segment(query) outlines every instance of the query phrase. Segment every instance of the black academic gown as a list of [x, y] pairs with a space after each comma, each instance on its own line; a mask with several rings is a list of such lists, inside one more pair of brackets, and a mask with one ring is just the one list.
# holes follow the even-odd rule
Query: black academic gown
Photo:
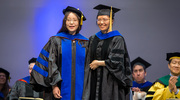
[[19, 97], [28, 97], [39, 98], [43, 98], [43, 92], [37, 92], [33, 90], [32, 85], [29, 84], [30, 76], [27, 76], [27, 77], [20, 79], [17, 81], [15, 83], [11, 89], [11, 90], [8, 95], [6, 100], [18, 100]]
[[[83, 100], [125, 100], [126, 96], [128, 93], [132, 84], [132, 79], [130, 65], [130, 61], [129, 57], [124, 38], [121, 35], [118, 31], [112, 31], [112, 32], [105, 34], [101, 34], [103, 33], [99, 32], [89, 38], [88, 51], [86, 56], [85, 77], [84, 83]], [[100, 66], [95, 70], [91, 70], [89, 66], [89, 64], [94, 60], [104, 60], [106, 65], [105, 67]]]

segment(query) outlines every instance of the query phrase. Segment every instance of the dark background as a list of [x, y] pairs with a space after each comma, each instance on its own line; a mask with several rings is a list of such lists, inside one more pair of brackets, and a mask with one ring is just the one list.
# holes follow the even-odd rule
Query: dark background
[[121, 9], [121, 11], [115, 14], [115, 21], [113, 26], [113, 30], [117, 30], [124, 36], [131, 60], [133, 60], [139, 56], [143, 58], [153, 65], [147, 69], [148, 73], [146, 79], [152, 82], [158, 78], [170, 73], [167, 66], [168, 62], [166, 60], [166, 52], [171, 52], [180, 51], [180, 47], [179, 43], [180, 33], [180, 0], [0, 0], [0, 63], [0, 67], [7, 69], [10, 73], [11, 79], [10, 85], [12, 86], [15, 81], [28, 75], [28, 60], [33, 57], [38, 57], [41, 50], [48, 40], [50, 36], [55, 35], [60, 28], [62, 24], [63, 15], [62, 10], [69, 5], [78, 8], [83, 12], [87, 19], [88, 20], [84, 22], [82, 30], [79, 32], [88, 38], [92, 35], [99, 31], [96, 21], [97, 11], [92, 9], [95, 5], [101, 4], [110, 5]]

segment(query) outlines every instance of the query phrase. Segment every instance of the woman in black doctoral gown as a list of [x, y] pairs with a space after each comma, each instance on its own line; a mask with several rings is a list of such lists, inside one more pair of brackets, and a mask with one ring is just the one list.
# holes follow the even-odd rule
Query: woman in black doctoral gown
[[124, 38], [123, 37], [117, 30], [112, 31], [112, 25], [114, 17], [114, 13], [115, 13], [121, 9], [119, 9], [103, 5], [99, 5], [94, 8], [95, 9], [99, 10], [97, 17], [97, 24], [100, 30], [99, 32], [94, 35], [90, 37], [89, 41], [87, 55], [86, 54], [85, 74], [84, 85], [83, 96], [83, 100], [125, 100], [128, 93], [132, 84], [131, 70], [130, 67], [130, 61], [129, 57]]

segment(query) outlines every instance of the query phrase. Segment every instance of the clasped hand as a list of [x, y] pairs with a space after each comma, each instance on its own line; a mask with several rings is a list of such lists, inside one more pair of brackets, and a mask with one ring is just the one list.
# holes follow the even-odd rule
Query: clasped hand
[[99, 67], [98, 62], [98, 60], [93, 60], [92, 63], [89, 64], [90, 68], [93, 70], [94, 70]]
[[176, 76], [171, 76], [169, 80], [169, 88], [172, 92], [176, 93], [177, 92], [177, 88], [176, 85], [178, 77]]
[[134, 87], [133, 86], [132, 91], [137, 92], [141, 92], [141, 91], [138, 87]]

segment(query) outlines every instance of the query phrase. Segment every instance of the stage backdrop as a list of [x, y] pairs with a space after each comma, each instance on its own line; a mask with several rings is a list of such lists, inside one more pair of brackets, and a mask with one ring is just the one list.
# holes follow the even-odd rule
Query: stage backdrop
[[180, 45], [179, 47], [180, 39], [180, 0], [1, 0], [0, 3], [0, 67], [7, 69], [10, 73], [11, 78], [10, 85], [12, 86], [15, 81], [28, 75], [28, 60], [34, 57], [38, 57], [41, 50], [48, 40], [50, 36], [56, 35], [62, 24], [63, 15], [62, 10], [68, 6], [73, 6], [78, 8], [82, 10], [87, 19], [84, 23], [81, 31], [79, 32], [88, 38], [92, 35], [99, 31], [96, 21], [97, 11], [92, 9], [95, 5], [101, 4], [110, 5], [121, 9], [121, 11], [115, 14], [115, 19], [113, 27], [114, 30], [118, 30], [124, 37], [126, 41], [127, 46], [131, 60], [133, 60], [139, 56], [143, 58], [153, 65], [147, 69], [147, 75], [146, 79], [153, 82], [158, 78], [170, 73], [167, 64], [169, 63], [165, 60], [166, 58], [166, 53], [171, 52], [180, 51]]

